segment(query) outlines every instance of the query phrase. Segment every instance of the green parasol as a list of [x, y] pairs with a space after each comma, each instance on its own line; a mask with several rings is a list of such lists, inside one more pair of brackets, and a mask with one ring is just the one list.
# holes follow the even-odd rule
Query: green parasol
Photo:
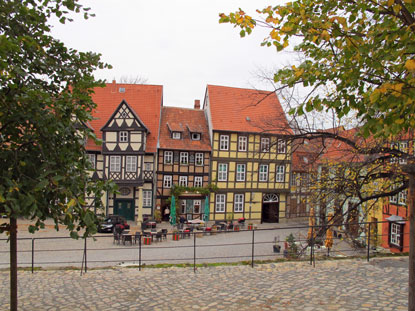
[[175, 198], [173, 195], [171, 199], [170, 216], [170, 224], [172, 225], [176, 225], [176, 213]]
[[205, 202], [205, 207], [204, 211], [203, 220], [204, 220], [206, 224], [207, 223], [209, 219], [209, 213], [210, 211], [209, 206], [209, 202], [208, 197], [206, 197]]

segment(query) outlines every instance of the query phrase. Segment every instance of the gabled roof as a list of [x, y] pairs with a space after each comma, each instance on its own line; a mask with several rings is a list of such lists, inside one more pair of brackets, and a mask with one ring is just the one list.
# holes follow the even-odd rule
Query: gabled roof
[[[146, 127], [144, 123], [135, 112], [128, 104], [125, 100], [122, 100], [122, 101], [120, 104], [108, 120], [101, 129], [101, 131], [104, 131], [108, 129], [110, 124], [113, 119], [122, 108], [124, 105], [127, 109], [128, 113], [131, 113], [133, 118], [137, 121], [139, 125], [136, 124], [135, 127], [137, 127], [144, 128], [146, 132], [149, 132], [148, 128]], [[127, 127], [131, 127], [131, 124], [130, 126]]]
[[[203, 110], [171, 107], [163, 107], [162, 110], [159, 143], [159, 148], [164, 149], [204, 151], [211, 151], [208, 126], [206, 118]], [[171, 134], [172, 129], [168, 127], [172, 124], [181, 124], [183, 129], [182, 134], [182, 139], [172, 139]], [[194, 128], [198, 130], [194, 132], [201, 133], [201, 140], [192, 140], [190, 135], [193, 131]]]
[[[92, 97], [93, 101], [97, 104], [97, 108], [92, 113], [94, 119], [90, 123], [91, 127], [98, 138], [102, 140], [102, 134], [101, 130], [109, 120], [123, 100], [128, 103], [129, 106], [150, 132], [147, 136], [146, 152], [153, 153], [157, 151], [157, 137], [161, 110], [163, 97], [163, 87], [159, 85], [120, 84], [114, 81], [101, 88], [95, 88]], [[88, 139], [86, 150], [101, 150], [101, 146], [98, 146]], [[119, 92], [122, 87], [123, 92]]]
[[210, 109], [212, 126], [212, 130], [244, 132], [265, 133], [287, 135], [292, 134], [292, 131], [288, 124], [285, 114], [275, 92], [257, 90], [222, 86], [208, 85], [206, 91], [204, 105], [203, 109]]

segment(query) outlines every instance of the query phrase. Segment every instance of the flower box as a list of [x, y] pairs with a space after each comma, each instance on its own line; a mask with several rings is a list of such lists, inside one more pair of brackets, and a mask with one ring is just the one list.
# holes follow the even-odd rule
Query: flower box
[[143, 243], [146, 245], [150, 245], [152, 244], [152, 240], [151, 237], [143, 237]]
[[172, 240], [178, 241], [180, 238], [180, 236], [178, 232], [174, 232], [172, 235]]

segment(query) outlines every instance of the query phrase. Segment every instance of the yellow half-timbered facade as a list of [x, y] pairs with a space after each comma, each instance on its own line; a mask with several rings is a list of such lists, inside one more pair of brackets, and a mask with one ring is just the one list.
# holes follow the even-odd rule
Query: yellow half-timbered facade
[[258, 222], [280, 222], [285, 216], [287, 200], [290, 188], [289, 184], [291, 167], [290, 146], [287, 139], [290, 130], [276, 95], [268, 92], [208, 85], [204, 102], [204, 108], [209, 123], [212, 147], [211, 180], [219, 188], [218, 192], [210, 194], [210, 220], [231, 220], [243, 218]]

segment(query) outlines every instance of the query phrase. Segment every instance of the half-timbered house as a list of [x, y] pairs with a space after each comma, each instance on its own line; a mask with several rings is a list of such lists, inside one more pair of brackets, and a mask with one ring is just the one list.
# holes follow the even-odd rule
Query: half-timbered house
[[[161, 208], [161, 214], [164, 220], [168, 220], [169, 214], [165, 212], [169, 207], [168, 200], [171, 196], [171, 190], [174, 185], [191, 188], [195, 188], [206, 187], [209, 183], [210, 152], [211, 150], [207, 121], [203, 110], [200, 110], [200, 101], [196, 100], [194, 109], [179, 108], [171, 107], [163, 107], [161, 116], [158, 155], [157, 178], [157, 208]], [[188, 219], [203, 219], [205, 196], [195, 191], [191, 192], [187, 191], [178, 198], [179, 202], [179, 207], [178, 214]]]
[[208, 120], [212, 147], [211, 180], [219, 188], [218, 192], [210, 194], [210, 220], [226, 220], [243, 218], [259, 222], [279, 222], [285, 215], [287, 198], [290, 190], [289, 181], [291, 161], [290, 146], [286, 138], [292, 133], [281, 106], [275, 93], [248, 89], [208, 85], [206, 91], [203, 107]]
[[119, 194], [107, 194], [102, 198], [105, 208], [106, 215], [119, 214], [130, 220], [142, 220], [142, 215], [152, 216], [155, 193], [155, 162], [157, 149], [158, 129], [162, 104], [162, 86], [152, 85], [118, 84], [114, 81], [102, 88], [96, 88], [92, 97], [97, 106], [92, 114], [94, 118], [89, 125], [97, 137], [102, 140], [102, 145], [96, 145], [91, 139], [87, 143], [86, 148], [90, 159], [95, 169], [94, 177], [100, 179], [112, 179], [119, 187]]

